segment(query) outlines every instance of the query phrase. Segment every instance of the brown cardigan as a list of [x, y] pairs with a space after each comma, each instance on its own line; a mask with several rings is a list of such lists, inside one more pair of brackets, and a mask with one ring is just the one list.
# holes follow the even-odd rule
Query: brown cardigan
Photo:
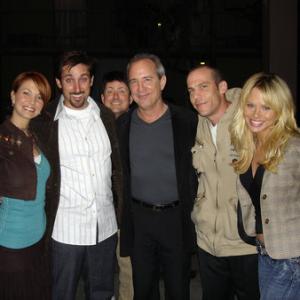
[[25, 200], [34, 200], [36, 196], [37, 176], [35, 165], [33, 159], [33, 137], [27, 137], [24, 133], [8, 120], [5, 120], [0, 126], [0, 196], [10, 197]]

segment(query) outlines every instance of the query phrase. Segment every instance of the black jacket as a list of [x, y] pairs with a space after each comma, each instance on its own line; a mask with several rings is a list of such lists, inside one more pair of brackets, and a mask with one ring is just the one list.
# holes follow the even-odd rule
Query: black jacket
[[[194, 251], [196, 248], [196, 238], [195, 229], [190, 216], [192, 210], [197, 187], [197, 178], [192, 163], [192, 158], [191, 149], [194, 144], [198, 120], [196, 114], [181, 107], [169, 104], [172, 122], [174, 142], [175, 163], [179, 198], [181, 205], [183, 233], [184, 243], [187, 251]], [[120, 245], [121, 256], [127, 256], [131, 255], [134, 238], [133, 221], [132, 216], [130, 182], [129, 142], [129, 134], [132, 110], [118, 118], [117, 122], [120, 147], [124, 173], [124, 202], [120, 230], [121, 228]]]

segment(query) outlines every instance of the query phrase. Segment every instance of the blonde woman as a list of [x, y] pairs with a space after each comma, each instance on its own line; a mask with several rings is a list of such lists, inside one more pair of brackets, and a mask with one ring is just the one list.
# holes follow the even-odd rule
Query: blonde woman
[[294, 107], [291, 93], [287, 85], [281, 78], [273, 74], [259, 73], [250, 77], [246, 82], [242, 90], [239, 106], [231, 127], [231, 136], [232, 142], [240, 158], [232, 163], [235, 169], [240, 175], [237, 184], [239, 200], [238, 206], [239, 232], [242, 238], [249, 243], [256, 243], [259, 255], [259, 280], [261, 300], [273, 300], [280, 299], [291, 300], [300, 299], [300, 182], [300, 140], [299, 133], [294, 116]]

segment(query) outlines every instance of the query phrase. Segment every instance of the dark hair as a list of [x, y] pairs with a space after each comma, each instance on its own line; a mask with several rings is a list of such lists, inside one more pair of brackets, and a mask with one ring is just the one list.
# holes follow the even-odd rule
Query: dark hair
[[83, 64], [87, 66], [89, 70], [91, 76], [94, 76], [95, 70], [95, 61], [93, 57], [88, 56], [86, 52], [82, 51], [67, 51], [69, 52], [64, 52], [60, 57], [58, 61], [57, 66], [56, 75], [55, 73], [56, 78], [61, 79], [62, 69], [66, 66], [70, 67], [68, 68], [70, 69], [75, 66], [79, 64]]
[[111, 71], [104, 74], [102, 78], [101, 87], [101, 91], [104, 92], [107, 83], [114, 81], [117, 81], [125, 83], [127, 86], [127, 80], [124, 72], [120, 71], [113, 70], [115, 71]]
[[190, 70], [188, 74], [196, 70], [207, 69], [211, 71], [212, 72], [212, 76], [216, 84], [218, 84], [222, 81], [224, 80], [223, 74], [222, 74], [220, 70], [213, 66], [209, 65], [198, 65], [196, 66]]
[[44, 75], [38, 72], [34, 71], [29, 71], [21, 73], [14, 79], [14, 80], [12, 84], [11, 90], [16, 93], [20, 87], [23, 83], [24, 82], [28, 80], [32, 80], [34, 82], [38, 89], [41, 95], [43, 101], [45, 106], [47, 104], [51, 97], [51, 89], [50, 85], [48, 81]]
[[158, 56], [154, 55], [155, 54], [144, 53], [140, 53], [138, 54], [137, 54], [130, 59], [127, 65], [127, 75], [128, 77], [129, 70], [132, 64], [141, 60], [147, 59], [152, 61], [155, 64], [156, 68], [156, 72], [160, 80], [165, 74], [165, 69]]

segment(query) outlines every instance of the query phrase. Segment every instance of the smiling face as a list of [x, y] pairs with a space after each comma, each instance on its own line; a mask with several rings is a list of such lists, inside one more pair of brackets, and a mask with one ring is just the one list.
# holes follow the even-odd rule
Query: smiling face
[[104, 105], [112, 110], [116, 118], [127, 111], [131, 102], [129, 90], [126, 84], [125, 83], [120, 81], [114, 80], [115, 81], [108, 82], [105, 84], [105, 88], [104, 89], [103, 94], [101, 94], [101, 98]]
[[260, 138], [264, 138], [270, 131], [275, 123], [277, 119], [276, 114], [268, 105], [266, 105], [263, 99], [262, 94], [258, 88], [254, 87], [247, 98], [246, 103], [244, 109], [244, 117], [247, 125], [253, 134], [256, 134]]
[[88, 106], [87, 100], [90, 94], [92, 83], [93, 85], [93, 77], [91, 77], [89, 69], [87, 65], [83, 64], [78, 64], [71, 68], [68, 66], [64, 66], [62, 70], [61, 79], [56, 78], [57, 85], [62, 91], [64, 98], [64, 105], [72, 109], [83, 109]]
[[166, 76], [162, 76], [160, 79], [158, 75], [155, 64], [149, 59], [141, 59], [141, 60], [134, 62], [130, 67], [128, 74], [129, 85], [131, 93], [133, 99], [137, 104], [140, 110], [147, 111], [151, 112], [162, 106], [163, 102], [162, 97], [162, 90], [164, 89], [166, 82]]
[[34, 82], [30, 79], [23, 81], [23, 82], [16, 91], [11, 91], [11, 97], [13, 108], [12, 117], [11, 115], [11, 120], [17, 127], [22, 128], [26, 128], [31, 119], [32, 119], [39, 115], [44, 105], [44, 101], [43, 100], [40, 92], [38, 88]]
[[188, 91], [190, 96], [190, 100], [193, 106], [201, 116], [208, 118], [213, 124], [217, 123], [225, 111], [227, 107], [226, 100], [224, 96], [227, 89], [227, 85], [225, 81], [218, 83], [214, 79], [212, 70], [206, 67], [202, 67], [190, 72], [187, 78], [187, 83]]

